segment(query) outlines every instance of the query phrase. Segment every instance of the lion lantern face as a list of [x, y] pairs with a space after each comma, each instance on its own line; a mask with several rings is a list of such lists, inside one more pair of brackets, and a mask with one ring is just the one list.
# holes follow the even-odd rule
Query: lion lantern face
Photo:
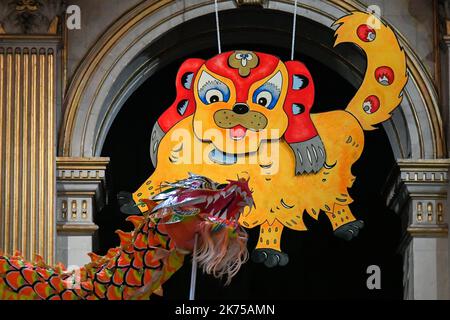
[[193, 126], [195, 135], [204, 142], [211, 142], [217, 150], [225, 154], [240, 154], [257, 152], [262, 141], [284, 139], [294, 151], [296, 159], [296, 174], [316, 172], [322, 168], [325, 160], [325, 149], [310, 117], [310, 111], [314, 101], [314, 84], [311, 74], [303, 63], [296, 61], [283, 62], [273, 55], [247, 51], [233, 51], [220, 54], [206, 61], [199, 59], [187, 59], [180, 68], [177, 77], [177, 97], [174, 103], [160, 118], [153, 131], [152, 160], [156, 165], [157, 144], [168, 130], [181, 120], [193, 114]]

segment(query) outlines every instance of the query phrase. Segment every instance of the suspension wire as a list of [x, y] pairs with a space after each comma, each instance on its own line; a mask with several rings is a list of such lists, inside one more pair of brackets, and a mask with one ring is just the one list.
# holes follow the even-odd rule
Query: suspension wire
[[295, 0], [294, 3], [294, 12], [293, 23], [292, 34], [291, 51], [291, 60], [294, 60], [295, 43], [296, 31], [297, 10], [297, 0]]
[[196, 259], [198, 247], [198, 233], [196, 233], [195, 236], [194, 241], [194, 245], [192, 261], [191, 278], [189, 296], [189, 300], [195, 300], [196, 283], [197, 273], [197, 259]]
[[215, 5], [215, 13], [216, 25], [217, 37], [218, 53], [220, 54], [222, 52], [221, 47], [220, 27], [219, 22], [218, 5], [218, 1], [216, 0], [214, 1]]

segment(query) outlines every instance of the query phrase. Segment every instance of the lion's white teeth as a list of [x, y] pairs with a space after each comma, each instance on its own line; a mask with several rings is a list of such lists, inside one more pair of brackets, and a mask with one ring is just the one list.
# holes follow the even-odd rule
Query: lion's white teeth
[[226, 210], [221, 214], [220, 218], [222, 219], [226, 219], [227, 217], [227, 213], [228, 209]]
[[248, 197], [243, 201], [244, 205], [242, 206], [248, 206], [251, 212], [252, 207], [255, 207], [256, 208], [255, 204], [252, 198]]
[[237, 188], [237, 186], [232, 186], [228, 191], [228, 195], [232, 194]]
[[214, 202], [218, 200], [220, 196], [219, 192], [218, 194], [217, 192], [214, 196]]
[[207, 202], [206, 207], [208, 207], [214, 199], [214, 197], [213, 196], [209, 196], [208, 198], [207, 196]]

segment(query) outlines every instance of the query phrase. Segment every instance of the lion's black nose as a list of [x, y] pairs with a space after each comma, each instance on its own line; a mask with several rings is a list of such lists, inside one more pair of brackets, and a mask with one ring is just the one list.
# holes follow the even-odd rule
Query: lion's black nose
[[248, 106], [245, 104], [235, 104], [233, 108], [233, 112], [234, 112], [238, 114], [244, 114], [248, 112], [249, 110]]

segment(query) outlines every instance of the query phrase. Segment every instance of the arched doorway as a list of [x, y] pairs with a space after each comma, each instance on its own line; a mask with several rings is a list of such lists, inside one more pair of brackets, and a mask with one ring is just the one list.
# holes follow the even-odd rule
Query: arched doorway
[[[335, 298], [339, 297], [402, 298], [402, 264], [401, 255], [397, 253], [401, 232], [399, 218], [390, 212], [381, 196], [377, 196], [395, 162], [386, 133], [381, 130], [367, 134], [367, 145], [363, 156], [354, 170], [359, 179], [352, 191], [356, 200], [354, 207], [359, 218], [366, 221], [366, 229], [360, 239], [348, 244], [334, 237], [328, 221], [322, 217], [317, 222], [311, 219], [307, 221], [310, 232], [289, 232], [285, 235], [286, 243], [284, 250], [290, 254], [291, 262], [287, 267], [270, 270], [249, 261], [230, 286], [224, 288], [221, 282], [208, 276], [200, 275], [197, 294], [199, 299], [218, 298]], [[134, 191], [153, 171], [148, 152], [151, 131], [155, 120], [175, 98], [175, 75], [180, 64], [188, 57], [209, 58], [217, 53], [215, 39], [214, 16], [209, 14], [179, 25], [162, 35], [144, 51], [160, 60], [151, 76], [129, 97], [117, 115], [106, 137], [101, 156], [110, 157], [111, 161], [108, 169], [110, 202], [94, 219], [99, 228], [97, 240], [99, 253], [105, 253], [108, 248], [119, 244], [114, 229], [131, 227], [123, 220], [127, 217], [120, 213], [115, 196], [121, 190]], [[361, 74], [355, 66], [352, 71], [340, 62], [336, 64], [331, 50], [332, 32], [307, 19], [300, 19], [299, 27], [303, 34], [297, 46], [302, 49], [297, 57], [308, 65], [315, 80], [317, 97], [313, 110], [319, 112], [345, 107], [356, 92]], [[289, 14], [251, 8], [226, 11], [221, 14], [223, 50], [239, 48], [262, 51], [278, 55], [285, 60], [289, 60], [290, 28]], [[165, 287], [166, 296], [174, 298], [187, 298], [191, 265], [186, 264]], [[378, 265], [382, 268], [385, 282], [390, 284], [377, 291], [370, 291], [366, 285], [366, 268], [371, 265]], [[351, 55], [360, 68], [364, 70], [364, 59], [355, 47], [340, 48], [340, 54]], [[329, 44], [329, 48], [318, 48], [307, 36], [313, 33]], [[258, 234], [257, 230], [250, 230], [250, 248], [255, 245]], [[385, 161], [380, 166], [376, 154], [385, 152]], [[199, 35], [195, 34], [194, 30], [205, 30]], [[379, 237], [380, 229], [384, 229], [383, 236]], [[245, 32], [235, 32], [245, 27]]]
[[[147, 85], [145, 81], [153, 76], [173, 83], [175, 69], [183, 58], [195, 55], [208, 57], [215, 53], [211, 48], [215, 42], [214, 19], [209, 13], [213, 10], [210, 1], [199, 2], [196, 6], [180, 8], [175, 4], [148, 1], [138, 6], [119, 21], [92, 51], [75, 77], [66, 102], [67, 109], [60, 142], [60, 154], [69, 157], [96, 157], [107, 153], [108, 135], [114, 135], [115, 118], [118, 122], [131, 116], [116, 115], [130, 109], [122, 107], [134, 92]], [[401, 41], [407, 50], [410, 75], [413, 80], [408, 83], [402, 105], [395, 113], [392, 120], [384, 125], [386, 134], [379, 130], [379, 136], [375, 136], [373, 145], [359, 163], [362, 171], [358, 175], [362, 186], [359, 190], [370, 193], [354, 196], [360, 199], [368, 198], [370, 194], [378, 194], [381, 183], [373, 183], [371, 174], [364, 174], [364, 168], [375, 168], [386, 171], [373, 177], [387, 181], [387, 169], [395, 163], [394, 159], [433, 159], [445, 156], [441, 125], [437, 111], [435, 92], [422, 66], [406, 43]], [[336, 77], [340, 83], [346, 80], [349, 92], [357, 86], [364, 71], [364, 59], [353, 46], [332, 48], [332, 21], [345, 14], [351, 5], [324, 6], [304, 5], [300, 13], [304, 17], [299, 24], [300, 31], [297, 48], [303, 61]], [[224, 49], [233, 49], [237, 46], [275, 53], [283, 57], [290, 44], [290, 26], [292, 6], [282, 1], [271, 1], [272, 10], [242, 9], [237, 14], [232, 1], [224, 1], [221, 7], [221, 13]], [[319, 229], [327, 227], [319, 225], [318, 230], [301, 236], [297, 233], [290, 235], [293, 243], [301, 237], [314, 245], [323, 241], [335, 241], [322, 236], [331, 233]], [[327, 263], [317, 263], [310, 270], [322, 270], [324, 274], [330, 274], [329, 281], [337, 283], [329, 290], [331, 298], [340, 286], [349, 286], [349, 283], [337, 281], [348, 277], [332, 277]], [[393, 215], [385, 215], [384, 219], [373, 223], [379, 227], [373, 229], [372, 240], [377, 238], [379, 232], [386, 236], [386, 226], [398, 226]], [[409, 255], [404, 253], [402, 262], [405, 272], [405, 297], [412, 289], [408, 282], [415, 282]], [[399, 213], [403, 212], [405, 206], [395, 193], [387, 196], [391, 207]], [[405, 200], [412, 209], [405, 211], [408, 218], [417, 214], [416, 199], [407, 194]], [[366, 201], [366, 207], [378, 211], [368, 215], [371, 217], [386, 209], [379, 196], [378, 207]], [[397, 161], [408, 175], [419, 167], [415, 163]], [[144, 165], [131, 167], [142, 171], [129, 174], [142, 177], [150, 173], [151, 168]], [[401, 278], [397, 260], [392, 269], [396, 275], [391, 283], [398, 284]], [[367, 276], [360, 266], [358, 270], [349, 270], [349, 274], [359, 274], [359, 285]], [[307, 269], [298, 268], [282, 274], [309, 274]], [[386, 296], [399, 297], [400, 286], [392, 288]], [[396, 247], [398, 233], [394, 230], [388, 243]], [[140, 181], [127, 180], [130, 185], [120, 189], [133, 190]], [[324, 105], [345, 105], [345, 101], [325, 100]], [[360, 253], [370, 254], [370, 245], [355, 248]], [[380, 153], [389, 155], [381, 165], [376, 160]], [[254, 291], [276, 294], [267, 281], [268, 289]], [[400, 174], [400, 183], [392, 183], [394, 191], [405, 182]], [[310, 251], [310, 261], [324, 261], [315, 259], [318, 251]], [[434, 209], [446, 203], [433, 198]], [[281, 281], [275, 280], [271, 285], [289, 283], [289, 277]], [[437, 222], [431, 226], [434, 230], [445, 232]], [[168, 94], [167, 100], [158, 105], [163, 108], [171, 102]], [[197, 16], [205, 20], [195, 29]], [[360, 295], [359, 288], [349, 291], [351, 295]], [[326, 91], [332, 91], [330, 83], [322, 85]], [[148, 155], [148, 145], [138, 148]], [[365, 265], [372, 265], [370, 256], [366, 256]], [[328, 242], [321, 250], [335, 248]], [[270, 45], [266, 38], [268, 32], [273, 35]], [[419, 171], [425, 177], [428, 164]], [[126, 175], [129, 167], [126, 163], [121, 171]], [[407, 241], [402, 251], [407, 252], [410, 248]], [[334, 252], [328, 259], [339, 260]], [[438, 174], [445, 165], [437, 165]], [[313, 288], [312, 281], [304, 286]], [[352, 254], [348, 253], [345, 257], [351, 260]], [[179, 48], [188, 41], [191, 45]], [[354, 5], [353, 9], [363, 9], [358, 5]], [[322, 293], [326, 287], [318, 286]], [[297, 261], [303, 260], [300, 252]], [[386, 252], [396, 252], [391, 247]], [[308, 292], [314, 297], [314, 289]], [[433, 209], [437, 220], [438, 211]], [[140, 161], [144, 162], [145, 157], [139, 157]], [[171, 37], [164, 37], [174, 31]], [[140, 134], [146, 135], [144, 128]], [[319, 102], [316, 111], [321, 109]], [[163, 110], [158, 108], [155, 114]], [[111, 168], [115, 161], [113, 156]]]

